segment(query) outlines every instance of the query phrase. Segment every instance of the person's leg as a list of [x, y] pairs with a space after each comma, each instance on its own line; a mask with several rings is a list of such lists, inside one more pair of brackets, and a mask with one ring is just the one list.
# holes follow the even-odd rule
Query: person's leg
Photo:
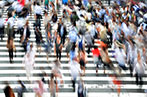
[[61, 51], [59, 51], [59, 62], [61, 59]]
[[46, 52], [47, 62], [48, 60], [48, 52]]
[[119, 86], [118, 84], [117, 90], [118, 96], [120, 96], [121, 88], [120, 84]]
[[88, 45], [88, 49], [87, 52], [89, 55], [90, 51], [90, 47], [92, 46]]
[[105, 71], [106, 65], [103, 61], [103, 63], [104, 75], [106, 72]]
[[11, 57], [11, 53], [9, 49], [8, 51], [9, 55], [9, 58], [10, 62], [9, 60], [10, 64], [12, 62]]
[[10, 63], [12, 63], [13, 57], [13, 50], [14, 49], [10, 50], [9, 51]]
[[140, 84], [142, 87], [143, 83], [142, 76], [139, 77], [140, 81]]
[[136, 83], [138, 86], [138, 74], [136, 74]]
[[0, 27], [0, 37], [2, 41], [2, 29]]
[[84, 70], [83, 75], [85, 75], [85, 66], [83, 66], [83, 72]]
[[41, 53], [41, 44], [39, 44], [39, 53]]
[[56, 57], [58, 60], [59, 56], [59, 51], [56, 50]]
[[98, 75], [98, 64], [96, 64], [96, 75]]
[[132, 63], [128, 64], [131, 66], [129, 66], [131, 78], [133, 75], [133, 68], [131, 64]]
[[73, 90], [75, 93], [75, 85], [76, 81], [75, 77], [72, 81]]

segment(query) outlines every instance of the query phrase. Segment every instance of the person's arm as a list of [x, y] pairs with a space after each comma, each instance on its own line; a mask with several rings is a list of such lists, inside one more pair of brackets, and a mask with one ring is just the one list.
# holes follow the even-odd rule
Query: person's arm
[[56, 54], [56, 41], [54, 44], [54, 54]]
[[9, 50], [9, 46], [8, 41], [7, 39], [7, 44], [6, 46]]

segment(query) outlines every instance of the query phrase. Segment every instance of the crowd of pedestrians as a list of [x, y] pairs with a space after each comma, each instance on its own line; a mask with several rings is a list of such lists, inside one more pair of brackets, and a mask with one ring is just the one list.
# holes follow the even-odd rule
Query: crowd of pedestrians
[[[2, 12], [0, 15], [0, 36], [2, 41], [5, 36], [7, 36], [7, 46], [9, 54], [10, 63], [13, 63], [13, 53], [15, 50], [17, 58], [17, 51], [14, 40], [16, 34], [20, 34], [20, 44], [24, 49], [25, 54], [24, 57], [23, 64], [25, 64], [27, 78], [30, 80], [35, 63], [36, 51], [33, 49], [36, 48], [38, 53], [46, 52], [47, 62], [50, 60], [49, 56], [51, 53], [53, 48], [56, 59], [53, 63], [52, 72], [50, 76], [50, 80], [48, 82], [51, 94], [51, 97], [56, 97], [55, 92], [58, 92], [60, 87], [64, 84], [64, 76], [62, 72], [62, 56], [63, 48], [66, 48], [67, 57], [69, 61], [70, 69], [72, 78], [73, 88], [74, 92], [76, 89], [75, 83], [78, 81], [78, 97], [85, 97], [84, 82], [81, 77], [86, 75], [86, 65], [88, 62], [87, 60], [90, 53], [92, 53], [93, 57], [93, 62], [96, 66], [96, 75], [98, 76], [99, 72], [99, 68], [103, 67], [104, 69], [104, 74], [110, 74], [106, 71], [106, 68], [110, 68], [115, 74], [115, 80], [118, 76], [121, 77], [121, 72], [130, 69], [130, 77], [136, 76], [136, 84], [141, 86], [143, 83], [142, 77], [144, 76], [147, 62], [147, 50], [146, 52], [147, 44], [147, 4], [144, 2], [136, 2], [132, 0], [113, 0], [113, 3], [110, 5], [103, 4], [100, 0], [62, 0], [62, 2], [59, 0], [26, 0], [25, 5], [23, 0], [7, 0], [4, 4], [0, 4], [4, 6], [10, 5], [7, 11], [7, 19], [4, 19]], [[41, 80], [38, 81], [39, 89], [35, 88], [34, 90], [36, 93], [36, 97], [42, 97], [43, 92], [45, 91], [43, 85], [45, 82]], [[108, 48], [111, 48], [113, 56], [117, 62], [117, 67], [113, 62], [110, 57]], [[34, 31], [35, 32], [31, 32], [29, 24], [30, 24], [29, 19], [34, 18], [35, 21], [33, 25]], [[30, 40], [33, 33], [35, 34], [36, 44], [35, 48], [33, 44]], [[58, 19], [58, 13], [62, 10], [62, 16]], [[12, 93], [13, 91], [9, 86], [4, 89], [5, 92], [8, 88]], [[45, 30], [45, 39], [43, 36], [42, 30]], [[67, 23], [70, 23], [71, 27], [67, 27]], [[42, 3], [45, 6], [42, 9]], [[43, 18], [43, 25], [41, 23]], [[42, 25], [45, 29], [41, 28]], [[15, 97], [14, 96], [7, 96], [9, 97]], [[16, 23], [18, 25], [13, 25]], [[43, 51], [43, 47], [45, 50]], [[22, 86], [23, 88], [26, 86]], [[118, 90], [120, 93], [120, 89]], [[17, 26], [17, 28], [14, 27]]]

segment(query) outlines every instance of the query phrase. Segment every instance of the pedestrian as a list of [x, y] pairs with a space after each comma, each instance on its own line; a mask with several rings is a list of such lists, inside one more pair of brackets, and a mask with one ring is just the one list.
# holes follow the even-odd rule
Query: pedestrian
[[14, 93], [12, 89], [8, 84], [4, 89], [5, 97], [15, 97]]
[[143, 63], [143, 60], [141, 58], [140, 51], [137, 51], [137, 58], [135, 60], [136, 64], [133, 71], [133, 74], [136, 78], [136, 85], [138, 85], [142, 86], [143, 84], [142, 76], [145, 74], [145, 67]]
[[42, 80], [38, 80], [40, 81], [37, 81], [38, 85], [39, 88], [34, 88], [35, 93], [35, 97], [43, 97], [43, 93], [45, 92], [44, 84], [43, 84]]
[[59, 89], [61, 86], [62, 85], [64, 84], [63, 77], [64, 79], [64, 76], [61, 69], [61, 64], [59, 60], [55, 60], [54, 63], [53, 67], [52, 68], [52, 72], [55, 78], [56, 86], [56, 93], [58, 93]]
[[[93, 51], [92, 49], [94, 63], [96, 66], [96, 75], [98, 75], [98, 68], [99, 68], [101, 64], [101, 60], [100, 51], [95, 45]], [[105, 69], [104, 72], [105, 74]]]
[[83, 70], [82, 76], [83, 75], [84, 77], [85, 73], [85, 66], [87, 62], [86, 59], [87, 57], [85, 51], [80, 51], [79, 56], [79, 62], [81, 70]]
[[88, 55], [89, 54], [91, 50], [92, 45], [93, 47], [92, 37], [90, 33], [91, 32], [87, 32], [85, 35], [85, 39], [87, 44], [88, 49], [87, 50]]
[[18, 26], [17, 30], [17, 34], [20, 34], [20, 42], [22, 43], [24, 39], [23, 35], [24, 33], [24, 24], [25, 26], [24, 20], [25, 22], [24, 18], [18, 18], [17, 23], [17, 28]]
[[46, 42], [47, 42], [45, 46], [45, 50], [47, 59], [48, 62], [48, 54], [51, 53], [52, 47], [53, 47], [52, 42], [52, 28], [50, 23], [48, 22], [46, 26], [46, 34], [45, 32], [46, 36]]
[[41, 53], [41, 44], [43, 41], [42, 33], [41, 32], [38, 27], [35, 27], [35, 35], [37, 47], [37, 52]]
[[74, 57], [71, 62], [70, 64], [70, 68], [71, 72], [72, 80], [73, 91], [75, 91], [76, 87], [75, 85], [76, 83], [77, 78], [80, 77], [81, 73], [80, 64], [79, 64], [77, 59], [78, 58]]
[[21, 38], [21, 43], [23, 43], [29, 38], [30, 38], [31, 33], [29, 25], [29, 21], [27, 20], [24, 26], [24, 30], [22, 35]]
[[62, 22], [58, 24], [58, 29], [57, 29], [59, 34], [61, 38], [62, 44], [64, 45], [67, 33], [66, 28], [63, 23], [64, 22]]
[[115, 52], [115, 57], [118, 63], [120, 68], [121, 68], [120, 71], [121, 74], [121, 69], [126, 70], [127, 70], [127, 67], [125, 66], [126, 62], [126, 55], [124, 49], [120, 47], [116, 47], [115, 51], [116, 53]]
[[103, 46], [100, 52], [101, 57], [102, 61], [102, 62], [104, 65], [103, 69], [104, 67], [104, 75], [106, 72], [105, 71], [106, 67], [107, 67], [113, 70], [114, 71], [116, 71], [115, 67], [113, 65], [112, 61], [111, 61], [109, 56], [108, 55], [108, 49], [104, 47]]
[[63, 45], [61, 39], [61, 38], [58, 34], [57, 37], [55, 41], [54, 48], [54, 53], [56, 54], [56, 58], [60, 60], [58, 61], [61, 61], [61, 54]]
[[114, 75], [110, 75], [108, 76], [112, 79], [111, 80], [110, 84], [112, 84], [112, 90], [116, 85], [117, 89], [118, 97], [120, 96], [121, 88], [121, 82], [118, 78], [118, 77]]
[[44, 0], [44, 5], [46, 10], [49, 10], [49, 0]]
[[78, 88], [77, 93], [78, 91], [78, 97], [86, 97], [86, 95], [84, 95], [84, 82], [81, 77], [80, 80], [78, 82]]
[[50, 97], [56, 97], [56, 87], [54, 78], [54, 74], [52, 73], [50, 77], [49, 85], [50, 93]]
[[7, 25], [7, 29], [6, 29], [8, 37], [13, 37], [14, 39], [14, 21], [15, 19], [13, 17], [11, 12], [8, 12], [8, 16]]
[[32, 73], [35, 62], [35, 52], [33, 48], [33, 44], [31, 42], [30, 47], [30, 49], [28, 51], [25, 55], [24, 57], [23, 64], [25, 64], [26, 74], [28, 80], [30, 80], [30, 77], [32, 77]]
[[16, 48], [14, 44], [13, 38], [12, 37], [8, 37], [7, 44], [7, 46], [6, 46], [8, 49], [9, 55], [10, 63], [13, 63], [13, 51], [17, 52], [16, 51]]
[[18, 97], [23, 97], [23, 93], [26, 91], [26, 88], [23, 82], [19, 80], [18, 83], [22, 86], [17, 88]]

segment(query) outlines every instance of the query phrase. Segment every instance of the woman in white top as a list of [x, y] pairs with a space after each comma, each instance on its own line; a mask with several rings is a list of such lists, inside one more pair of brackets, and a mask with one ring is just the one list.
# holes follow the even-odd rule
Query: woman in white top
[[61, 64], [59, 60], [55, 60], [54, 62], [54, 66], [52, 68], [52, 72], [56, 80], [56, 92], [60, 91], [59, 90], [59, 88], [62, 84], [63, 86], [64, 81], [63, 83], [63, 78], [64, 76], [61, 70]]
[[77, 78], [78, 77], [79, 77], [81, 73], [80, 64], [78, 62], [77, 58], [75, 56], [71, 62], [70, 68], [71, 72], [72, 80], [73, 87], [73, 91], [75, 91], [75, 85]]
[[24, 57], [24, 62], [23, 63], [25, 64], [26, 74], [28, 80], [30, 80], [30, 78], [32, 75], [33, 68], [35, 63], [35, 51], [33, 49], [33, 43], [32, 45], [31, 43], [30, 48]]
[[142, 77], [145, 73], [145, 67], [143, 63], [143, 59], [142, 61], [141, 56], [139, 50], [137, 53], [138, 53], [136, 60], [136, 65], [135, 65], [133, 73], [136, 77], [136, 84], [139, 85], [143, 85]]

